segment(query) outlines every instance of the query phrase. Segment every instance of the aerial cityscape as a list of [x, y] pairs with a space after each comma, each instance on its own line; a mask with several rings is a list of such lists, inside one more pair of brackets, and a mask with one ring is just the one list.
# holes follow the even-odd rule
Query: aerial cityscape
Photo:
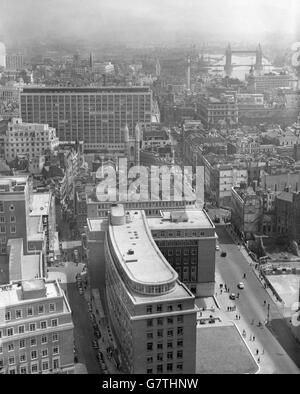
[[[86, 0], [2, 0], [0, 14], [0, 374], [102, 374], [103, 388], [135, 390], [136, 381], [130, 375], [145, 375], [144, 388], [158, 388], [149, 375], [165, 376], [219, 374], [300, 374], [300, 27], [300, 3], [296, 0], [160, 0]], [[185, 388], [200, 384], [183, 378], [176, 381], [164, 379], [162, 388]]]

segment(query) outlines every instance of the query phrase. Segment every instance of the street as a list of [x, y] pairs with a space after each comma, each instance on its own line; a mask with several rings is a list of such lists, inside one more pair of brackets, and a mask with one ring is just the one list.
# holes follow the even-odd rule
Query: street
[[[237, 311], [228, 314], [234, 321], [237, 314], [241, 315], [241, 319], [235, 322], [241, 332], [245, 329], [247, 343], [254, 354], [258, 349], [260, 354], [264, 355], [259, 357], [262, 373], [274, 373], [278, 374], [290, 373], [297, 374], [300, 372], [294, 361], [300, 366], [300, 346], [287, 328], [285, 322], [281, 320], [281, 315], [279, 307], [269, 295], [251, 268], [248, 261], [241, 252], [239, 248], [231, 239], [224, 226], [217, 226], [216, 230], [219, 237], [220, 249], [216, 256], [216, 283], [217, 301], [225, 312], [229, 306], [237, 305]], [[275, 326], [271, 325], [280, 339], [282, 347], [266, 326], [259, 327], [258, 322], [264, 323], [267, 320], [268, 314], [267, 304], [270, 304], [269, 318], [275, 323], [276, 322]], [[219, 286], [220, 283], [226, 284], [230, 293], [221, 292]], [[229, 300], [229, 293], [241, 294], [236, 301]], [[245, 282], [245, 290], [238, 290], [237, 285], [240, 282]], [[221, 251], [226, 251], [227, 255], [225, 258], [221, 257]], [[283, 348], [283, 347], [290, 351], [290, 357]], [[247, 278], [242, 278], [245, 273]], [[249, 340], [255, 336], [255, 340]]]
[[68, 299], [71, 307], [72, 313], [72, 318], [75, 326], [74, 331], [74, 336], [75, 344], [78, 354], [78, 362], [85, 364], [88, 374], [99, 374], [101, 373], [99, 364], [98, 364], [96, 356], [96, 351], [92, 347], [92, 340], [94, 340], [94, 333], [88, 310], [87, 303], [83, 295], [80, 295], [76, 285], [76, 283], [68, 283]]

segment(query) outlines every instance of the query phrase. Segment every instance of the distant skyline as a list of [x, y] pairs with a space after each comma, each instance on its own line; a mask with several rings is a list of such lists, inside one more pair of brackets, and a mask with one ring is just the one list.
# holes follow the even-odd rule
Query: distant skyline
[[290, 39], [297, 38], [298, 21], [300, 20], [300, 2], [295, 0], [143, 0], [78, 0], [2, 0], [0, 19], [0, 40], [10, 43], [25, 43], [35, 39], [47, 41], [51, 40], [78, 39], [102, 43], [108, 41], [123, 42], [136, 42], [140, 44], [154, 44], [164, 42], [175, 42], [186, 37], [197, 40], [215, 40], [219, 39], [240, 41], [244, 40], [255, 41], [263, 40], [272, 37], [278, 37]]

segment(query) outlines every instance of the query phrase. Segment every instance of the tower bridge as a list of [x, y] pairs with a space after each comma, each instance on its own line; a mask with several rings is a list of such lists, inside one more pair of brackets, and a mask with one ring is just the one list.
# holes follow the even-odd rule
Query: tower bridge
[[231, 76], [234, 67], [244, 66], [248, 66], [246, 65], [238, 65], [232, 64], [232, 55], [237, 54], [254, 54], [256, 55], [256, 59], [254, 67], [256, 71], [262, 71], [264, 66], [263, 63], [263, 54], [262, 49], [260, 43], [258, 46], [255, 50], [232, 50], [231, 45], [229, 44], [225, 51], [226, 60], [224, 69], [226, 73], [226, 76]]

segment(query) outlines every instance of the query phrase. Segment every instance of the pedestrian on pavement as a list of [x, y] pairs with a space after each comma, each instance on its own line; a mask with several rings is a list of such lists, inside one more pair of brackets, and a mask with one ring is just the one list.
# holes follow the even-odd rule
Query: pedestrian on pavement
[[246, 277], [246, 273], [244, 273], [243, 277], [245, 280]]
[[236, 315], [236, 320], [238, 320], [238, 315]]
[[241, 317], [239, 314], [239, 319], [240, 321]]
[[253, 341], [255, 341], [255, 336], [253, 336]]
[[266, 306], [266, 301], [264, 301], [264, 306]]
[[259, 354], [259, 350], [257, 349], [256, 351], [256, 355], [258, 355]]
[[250, 341], [252, 341], [252, 335], [250, 335]]
[[260, 364], [260, 358], [258, 358], [258, 364]]
[[221, 288], [220, 293], [222, 296], [222, 292], [223, 292]]
[[239, 298], [240, 294], [238, 292], [237, 294], [237, 298]]

